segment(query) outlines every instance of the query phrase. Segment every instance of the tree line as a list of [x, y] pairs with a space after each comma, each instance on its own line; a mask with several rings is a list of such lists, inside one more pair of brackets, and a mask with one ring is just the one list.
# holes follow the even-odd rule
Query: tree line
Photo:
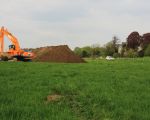
[[88, 58], [93, 57], [91, 58], [101, 57], [112, 56], [116, 58], [119, 57], [131, 57], [131, 58], [135, 57], [139, 57], [150, 56], [150, 34], [145, 34], [142, 36], [140, 36], [138, 32], [133, 32], [127, 37], [126, 42], [121, 43], [118, 37], [116, 36], [114, 36], [112, 40], [104, 45], [105, 46], [100, 46], [99, 44], [95, 44], [90, 46], [80, 47], [76, 47], [74, 50], [75, 53], [81, 57], [86, 58]]

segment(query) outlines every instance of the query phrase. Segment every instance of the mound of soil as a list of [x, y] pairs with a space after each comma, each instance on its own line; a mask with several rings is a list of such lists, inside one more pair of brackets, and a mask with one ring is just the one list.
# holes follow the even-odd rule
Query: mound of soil
[[33, 61], [46, 62], [55, 62], [70, 63], [84, 63], [85, 61], [74, 53], [67, 45], [62, 45], [60, 46], [53, 46], [38, 48], [34, 50], [33, 51], [34, 55], [35, 53], [35, 59], [34, 57]]

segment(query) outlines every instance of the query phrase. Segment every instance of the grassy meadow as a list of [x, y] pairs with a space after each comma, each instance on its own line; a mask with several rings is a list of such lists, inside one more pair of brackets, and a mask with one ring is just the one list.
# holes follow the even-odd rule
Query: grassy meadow
[[[88, 63], [80, 64], [72, 64], [40, 63], [32, 62], [28, 63], [18, 62], [0, 62], [0, 120], [150, 120], [150, 58], [139, 58], [135, 59], [118, 59], [113, 61], [99, 60], [89, 60]], [[62, 97], [57, 100], [47, 101], [47, 95], [59, 95]]]

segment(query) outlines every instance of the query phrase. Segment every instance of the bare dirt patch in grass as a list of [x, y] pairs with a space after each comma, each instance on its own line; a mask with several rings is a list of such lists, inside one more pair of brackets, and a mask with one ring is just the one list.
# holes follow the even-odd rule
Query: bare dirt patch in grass
[[60, 99], [64, 96], [55, 94], [53, 95], [48, 95], [45, 100], [46, 105], [47, 104], [51, 102], [55, 102], [60, 100]]

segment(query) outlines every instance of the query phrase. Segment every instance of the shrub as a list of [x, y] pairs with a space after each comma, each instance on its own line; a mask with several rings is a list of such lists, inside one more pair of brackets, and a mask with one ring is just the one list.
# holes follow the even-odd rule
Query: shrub
[[124, 53], [124, 57], [126, 57], [133, 58], [138, 57], [138, 53], [133, 50], [134, 49], [130, 49]]
[[144, 51], [142, 50], [138, 52], [138, 56], [140, 57], [144, 57]]
[[150, 43], [145, 50], [144, 53], [145, 56], [150, 56]]
[[88, 55], [87, 51], [83, 50], [82, 53], [81, 57], [88, 57]]
[[116, 58], [120, 57], [120, 54], [119, 53], [115, 53], [114, 52], [113, 57]]

